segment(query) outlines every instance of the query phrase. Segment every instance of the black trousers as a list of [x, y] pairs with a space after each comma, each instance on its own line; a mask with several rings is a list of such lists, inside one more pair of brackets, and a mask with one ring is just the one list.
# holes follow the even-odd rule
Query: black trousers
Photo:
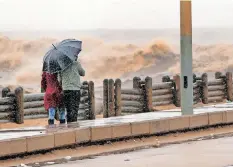
[[79, 108], [80, 100], [81, 95], [80, 90], [64, 90], [64, 104], [66, 108], [67, 112], [67, 122], [77, 122], [78, 112]]

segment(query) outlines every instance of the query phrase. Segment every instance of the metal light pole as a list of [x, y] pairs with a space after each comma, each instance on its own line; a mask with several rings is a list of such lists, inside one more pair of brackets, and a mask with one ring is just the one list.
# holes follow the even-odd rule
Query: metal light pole
[[189, 115], [193, 114], [193, 82], [192, 61], [192, 19], [191, 0], [180, 0], [180, 41], [181, 61], [181, 109], [182, 115]]

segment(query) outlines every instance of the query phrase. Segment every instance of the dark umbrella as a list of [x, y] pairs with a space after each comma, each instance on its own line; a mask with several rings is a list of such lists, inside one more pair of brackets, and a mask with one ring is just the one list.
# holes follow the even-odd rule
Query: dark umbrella
[[43, 71], [50, 73], [56, 73], [61, 71], [65, 69], [70, 65], [77, 59], [77, 57], [81, 50], [82, 46], [82, 41], [80, 41], [73, 39], [66, 39], [55, 45], [45, 54], [43, 62]]

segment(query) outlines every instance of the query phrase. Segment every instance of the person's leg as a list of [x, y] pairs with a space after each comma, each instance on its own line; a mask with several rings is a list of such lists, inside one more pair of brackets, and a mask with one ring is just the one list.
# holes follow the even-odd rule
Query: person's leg
[[59, 110], [59, 116], [60, 124], [64, 124], [66, 121], [65, 108], [64, 107], [60, 107]]
[[73, 121], [73, 122], [77, 122], [78, 114], [79, 106], [80, 102], [80, 98], [81, 94], [79, 90], [75, 90], [74, 92], [73, 90], [73, 96], [72, 101], [73, 99], [72, 105], [73, 103], [72, 107]]
[[59, 118], [59, 112], [58, 108], [56, 108], [55, 117], [55, 118], [58, 122]]
[[65, 90], [64, 93], [64, 101], [63, 99], [67, 113], [67, 123], [72, 122], [72, 91], [68, 90]]
[[80, 105], [81, 95], [81, 91], [80, 90], [76, 92], [76, 101], [77, 105], [76, 103], [77, 107], [76, 108], [77, 116], [78, 118], [79, 105]]
[[54, 121], [56, 109], [54, 108], [49, 108], [49, 115], [48, 124], [50, 125], [54, 124]]
[[76, 99], [76, 95], [75, 97], [76, 93], [75, 95], [76, 91], [74, 90], [72, 90], [71, 93], [72, 97], [70, 99], [71, 103], [70, 110], [71, 108], [69, 115], [70, 113], [70, 120], [68, 121], [73, 122], [77, 122], [77, 115], [76, 106], [77, 108]]
[[[71, 104], [70, 105], [70, 109], [69, 116], [68, 115], [68, 111], [67, 114], [67, 122], [73, 122], [77, 122], [78, 112], [80, 100], [80, 91], [74, 90], [71, 91], [71, 96], [70, 100]], [[68, 117], [70, 118], [69, 121], [68, 121]]]

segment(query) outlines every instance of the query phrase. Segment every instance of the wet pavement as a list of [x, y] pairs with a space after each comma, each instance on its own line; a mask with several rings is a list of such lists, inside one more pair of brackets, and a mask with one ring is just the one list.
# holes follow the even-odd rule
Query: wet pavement
[[[70, 162], [63, 164], [52, 165], [52, 167], [110, 167], [108, 166], [115, 167], [152, 167], [156, 166], [165, 167], [229, 167], [233, 165], [233, 157], [232, 159], [233, 151], [233, 137], [227, 137], [218, 139], [198, 141], [180, 144], [170, 145], [165, 147], [149, 149], [136, 151], [128, 153], [105, 156], [96, 157], [93, 159], [88, 159]], [[51, 166], [50, 165], [45, 167]]]
[[[95, 120], [91, 120], [79, 121], [78, 123], [74, 123], [64, 126], [65, 125], [59, 126], [59, 125], [52, 128], [44, 127], [31, 127], [12, 129], [1, 129], [0, 132], [0, 140], [14, 138], [30, 136], [43, 134], [45, 133], [57, 131], [62, 129], [67, 128], [90, 127], [97, 126], [112, 125], [116, 124], [133, 122], [138, 121], [142, 121], [158, 119], [171, 117], [180, 116], [181, 116], [181, 114], [180, 109], [173, 109], [171, 110], [166, 110], [159, 112], [142, 113], [138, 114], [129, 115], [116, 117], [106, 118], [100, 118]], [[220, 104], [202, 107], [195, 108], [194, 110], [194, 114], [197, 114], [211, 112], [226, 111], [232, 109], [233, 109], [233, 103], [228, 103], [224, 104]]]

